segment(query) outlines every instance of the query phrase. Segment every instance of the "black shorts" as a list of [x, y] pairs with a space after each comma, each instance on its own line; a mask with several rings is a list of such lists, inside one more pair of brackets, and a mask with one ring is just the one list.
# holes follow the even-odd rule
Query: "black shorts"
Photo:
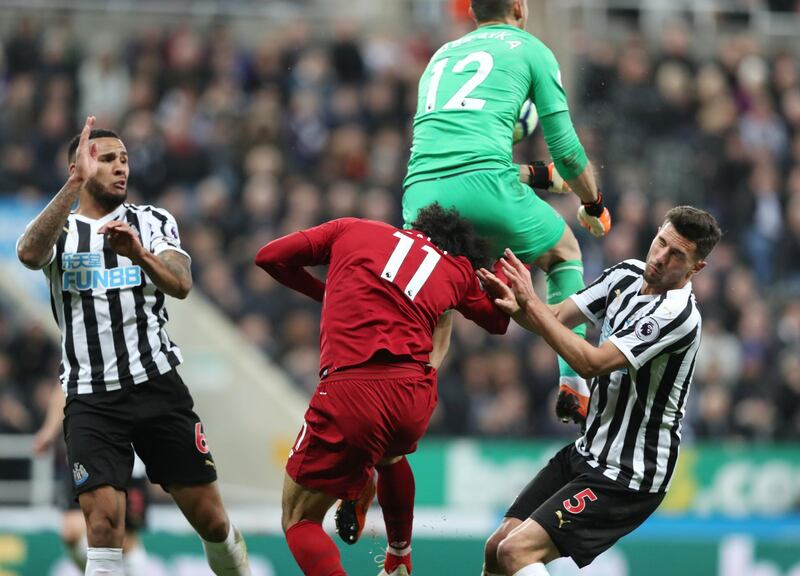
[[166, 488], [170, 485], [194, 485], [211, 483], [217, 479], [215, 464], [207, 444], [200, 419], [193, 411], [193, 401], [187, 388], [176, 371], [172, 371], [148, 381], [116, 391], [69, 396], [64, 411], [64, 430], [69, 468], [68, 473], [72, 478], [74, 495], [78, 495], [104, 485], [109, 485], [120, 490], [126, 490], [130, 482], [134, 458], [133, 448], [146, 466], [147, 475], [151, 482]]
[[657, 509], [664, 497], [665, 493], [649, 493], [634, 491], [606, 477], [599, 471], [590, 466], [574, 445], [570, 444], [558, 452], [525, 488], [504, 516], [524, 520], [530, 517], [543, 527], [561, 554], [572, 558], [580, 568], [588, 565], [599, 555], [636, 528]]
[[[126, 531], [139, 531], [147, 528], [147, 513], [151, 498], [148, 482], [145, 477], [132, 477], [126, 489], [126, 503], [125, 526]], [[65, 510], [80, 510], [80, 506], [75, 496], [72, 475], [65, 475], [63, 483], [64, 493], [62, 504]]]

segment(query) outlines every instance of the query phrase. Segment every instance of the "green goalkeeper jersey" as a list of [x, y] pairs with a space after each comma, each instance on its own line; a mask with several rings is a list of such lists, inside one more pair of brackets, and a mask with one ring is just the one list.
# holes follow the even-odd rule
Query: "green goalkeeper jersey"
[[535, 104], [540, 117], [568, 110], [557, 61], [549, 48], [532, 35], [511, 25], [498, 24], [482, 26], [457, 40], [446, 43], [434, 54], [419, 81], [418, 103], [413, 126], [413, 141], [405, 187], [422, 180], [441, 177], [477, 169], [511, 168], [513, 131], [523, 102], [528, 98]]

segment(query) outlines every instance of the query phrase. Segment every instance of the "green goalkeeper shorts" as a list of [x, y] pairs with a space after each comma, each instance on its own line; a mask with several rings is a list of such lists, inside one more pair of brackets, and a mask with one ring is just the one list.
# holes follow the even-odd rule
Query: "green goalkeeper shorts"
[[402, 201], [404, 224], [409, 229], [419, 210], [436, 202], [446, 208], [455, 207], [464, 218], [472, 222], [477, 232], [489, 240], [495, 256], [499, 257], [507, 246], [525, 263], [531, 263], [556, 245], [563, 235], [566, 225], [563, 218], [528, 186], [519, 181], [519, 170], [515, 169], [491, 170], [477, 170], [439, 178], [415, 182], [405, 190]]

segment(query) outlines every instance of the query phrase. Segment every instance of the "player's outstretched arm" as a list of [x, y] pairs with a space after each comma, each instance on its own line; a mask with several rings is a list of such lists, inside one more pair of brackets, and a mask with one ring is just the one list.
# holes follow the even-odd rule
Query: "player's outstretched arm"
[[66, 183], [51, 201], [30, 224], [17, 243], [17, 254], [20, 261], [27, 267], [34, 269], [43, 268], [52, 258], [54, 245], [61, 233], [70, 211], [84, 183], [97, 173], [97, 146], [88, 139], [95, 122], [95, 116], [88, 116], [81, 133], [77, 150], [75, 163], [70, 166], [70, 175]]
[[272, 241], [260, 249], [255, 258], [255, 264], [261, 268], [282, 284], [299, 292], [319, 302], [323, 301], [325, 288], [325, 284], [305, 270], [304, 265], [312, 265], [317, 263], [314, 259], [311, 246], [306, 236], [301, 232], [296, 232]]
[[612, 342], [606, 342], [599, 348], [594, 346], [562, 324], [546, 304], [541, 301], [534, 292], [529, 270], [525, 266], [510, 250], [506, 249], [504, 257], [501, 261], [502, 268], [508, 279], [520, 310], [515, 313], [515, 321], [521, 312], [526, 318], [525, 322], [533, 327], [534, 331], [542, 336], [553, 349], [583, 378], [590, 378], [603, 374], [607, 374], [628, 364], [627, 358]]

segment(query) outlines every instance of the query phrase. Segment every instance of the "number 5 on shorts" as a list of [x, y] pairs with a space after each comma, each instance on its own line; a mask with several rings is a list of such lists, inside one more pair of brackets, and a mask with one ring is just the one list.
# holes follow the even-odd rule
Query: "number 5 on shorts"
[[578, 503], [577, 505], [573, 505], [570, 499], [564, 500], [563, 503], [564, 508], [569, 512], [573, 514], [579, 514], [585, 509], [587, 500], [592, 501], [596, 501], [597, 497], [591, 489], [587, 488], [572, 496]]

